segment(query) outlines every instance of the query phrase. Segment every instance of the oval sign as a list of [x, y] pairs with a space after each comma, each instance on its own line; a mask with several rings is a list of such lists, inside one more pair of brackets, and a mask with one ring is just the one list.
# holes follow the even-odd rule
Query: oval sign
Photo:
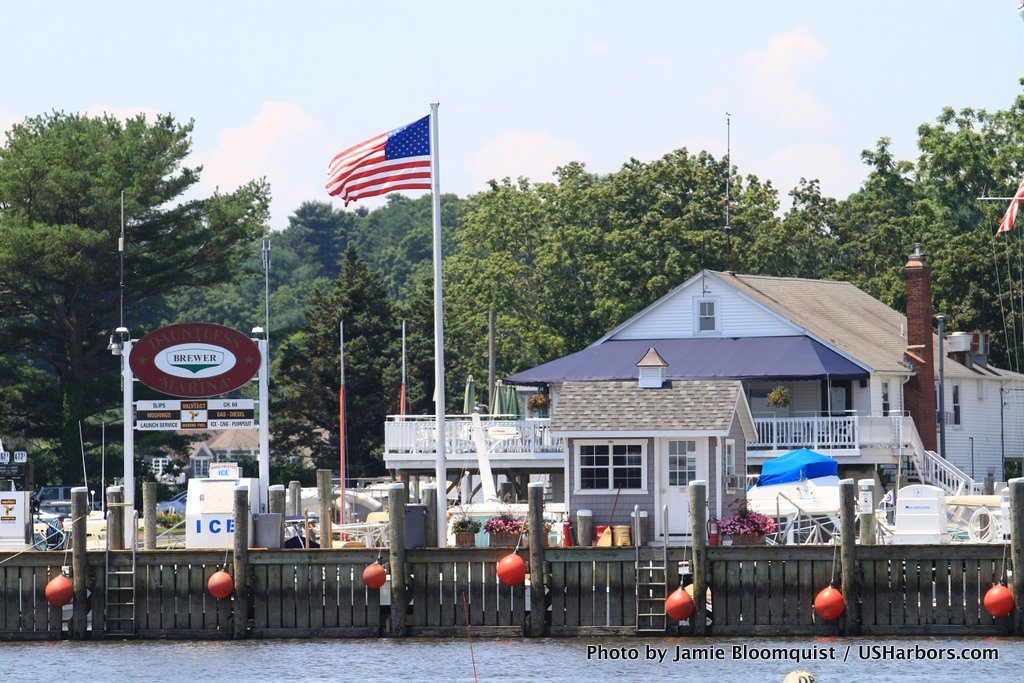
[[149, 333], [133, 344], [129, 358], [130, 367], [135, 376], [148, 387], [167, 395], [190, 398], [208, 397], [224, 394], [241, 387], [256, 375], [260, 366], [260, 353], [255, 343], [242, 333], [223, 326], [205, 323], [183, 323], [168, 326]]

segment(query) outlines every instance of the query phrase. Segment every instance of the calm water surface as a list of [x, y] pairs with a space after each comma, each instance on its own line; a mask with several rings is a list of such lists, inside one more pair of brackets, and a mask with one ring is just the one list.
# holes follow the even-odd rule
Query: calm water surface
[[[868, 681], [872, 683], [915, 681], [955, 681], [966, 683], [1024, 680], [1024, 639], [997, 638], [957, 639], [935, 638], [900, 639], [886, 638], [813, 639], [803, 638], [640, 639], [612, 638], [604, 639], [478, 640], [472, 646], [479, 681], [659, 681], [663, 680], [780, 681], [795, 668], [810, 671], [817, 681]], [[252, 680], [399, 681], [473, 681], [473, 664], [466, 640], [411, 639], [328, 640], [271, 640], [224, 642], [197, 641], [0, 643], [0, 681], [113, 680], [152, 681]], [[998, 661], [939, 661], [917, 658], [904, 661], [872, 661], [861, 658], [871, 646], [906, 648], [912, 657], [929, 656], [949, 647], [959, 654], [963, 648], [997, 648]], [[827, 655], [834, 645], [837, 659], [786, 660], [734, 659], [733, 646], [762, 649], [783, 648], [795, 657], [810, 650]], [[640, 654], [637, 660], [598, 660], [587, 650], [598, 646]], [[678, 645], [684, 655], [724, 648], [725, 660], [674, 661]], [[660, 649], [667, 653], [664, 662], [646, 660], [647, 655]]]

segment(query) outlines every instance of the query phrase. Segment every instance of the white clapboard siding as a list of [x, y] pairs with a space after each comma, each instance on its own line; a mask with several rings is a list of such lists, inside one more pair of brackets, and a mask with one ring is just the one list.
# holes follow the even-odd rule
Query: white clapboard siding
[[738, 294], [710, 277], [705, 280], [707, 294], [702, 293], [702, 284], [699, 278], [638, 318], [614, 335], [612, 339], [668, 339], [710, 335], [706, 334], [694, 335], [695, 298], [717, 298], [720, 331], [716, 336], [729, 337], [786, 336], [802, 333], [795, 326]]
[[[1006, 457], [1020, 457], [1024, 443], [1024, 392], [1018, 391], [1009, 392], [1004, 396], [1003, 429], [1001, 433], [999, 404], [1000, 399], [999, 382], [987, 380], [983, 398], [978, 397], [977, 379], [947, 378], [945, 389], [945, 410], [947, 414], [946, 437], [947, 458], [968, 475], [972, 475], [971, 448], [971, 438], [973, 438], [974, 459], [973, 466], [974, 477], [978, 482], [990, 474], [1001, 480], [1001, 434], [1005, 437]], [[961, 385], [961, 426], [952, 425], [954, 383]]]

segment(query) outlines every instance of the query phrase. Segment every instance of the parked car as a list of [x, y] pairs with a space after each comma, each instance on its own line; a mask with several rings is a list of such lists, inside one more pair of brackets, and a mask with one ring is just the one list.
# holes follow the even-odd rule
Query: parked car
[[157, 503], [157, 513], [169, 512], [181, 515], [185, 514], [187, 491], [183, 491], [166, 501]]
[[40, 505], [44, 505], [49, 501], [70, 501], [71, 497], [71, 486], [42, 486], [35, 496]]

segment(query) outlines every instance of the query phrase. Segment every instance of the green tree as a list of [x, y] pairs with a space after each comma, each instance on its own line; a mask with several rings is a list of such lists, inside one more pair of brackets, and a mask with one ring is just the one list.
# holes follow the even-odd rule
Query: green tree
[[393, 382], [385, 382], [386, 373], [398, 360], [398, 326], [381, 277], [370, 271], [351, 246], [345, 255], [339, 278], [330, 293], [315, 295], [307, 326], [291, 336], [279, 347], [281, 375], [274, 392], [275, 403], [272, 426], [276, 451], [295, 454], [310, 453], [319, 466], [334, 468], [338, 461], [339, 426], [338, 421], [339, 367], [338, 362], [339, 322], [343, 321], [345, 329], [347, 476], [375, 475], [382, 471], [382, 425], [398, 389]]
[[142, 309], [154, 297], [183, 286], [201, 286], [230, 279], [237, 271], [245, 247], [265, 230], [268, 190], [264, 182], [252, 182], [230, 193], [186, 200], [181, 197], [198, 182], [200, 169], [181, 166], [190, 151], [192, 124], [179, 124], [168, 114], [149, 121], [142, 115], [124, 122], [108, 116], [95, 118], [74, 114], [53, 113], [28, 119], [12, 128], [0, 153], [0, 319], [18, 360], [46, 376], [54, 404], [24, 436], [57, 441], [51, 447], [69, 477], [79, 463], [78, 421], [116, 402], [118, 363], [107, 356], [107, 338], [118, 323], [118, 244], [121, 191], [128, 220], [126, 253], [129, 312]]

